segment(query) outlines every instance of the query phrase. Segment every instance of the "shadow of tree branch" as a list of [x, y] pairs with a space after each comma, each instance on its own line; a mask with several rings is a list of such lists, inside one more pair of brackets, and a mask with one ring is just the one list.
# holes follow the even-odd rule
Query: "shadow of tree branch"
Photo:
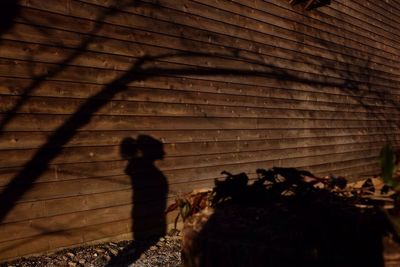
[[[89, 37], [82, 42], [68, 57], [60, 62], [52, 69], [48, 73], [41, 75], [34, 77], [33, 75], [31, 84], [25, 88], [19, 99], [10, 110], [7, 111], [5, 116], [0, 120], [0, 137], [5, 127], [13, 118], [24, 103], [29, 99], [29, 95], [44, 82], [54, 76], [61, 72], [72, 62], [81, 55], [86, 48], [90, 45], [95, 38], [97, 32], [101, 30], [103, 23], [97, 23], [93, 29], [88, 33]], [[136, 4], [129, 1], [122, 1], [120, 2], [115, 2], [115, 4], [110, 6], [105, 13], [99, 15], [96, 21], [104, 21], [107, 17], [111, 16], [116, 13], [122, 8], [122, 9], [128, 6], [133, 6]], [[14, 18], [19, 14], [15, 12], [7, 15], [7, 22], [12, 24]], [[14, 2], [17, 6], [18, 2], [7, 0], [6, 2]], [[46, 32], [41, 29], [42, 34], [46, 35]], [[29, 18], [23, 18], [25, 19], [29, 21]], [[1, 28], [0, 30], [0, 37], [1, 35]]]

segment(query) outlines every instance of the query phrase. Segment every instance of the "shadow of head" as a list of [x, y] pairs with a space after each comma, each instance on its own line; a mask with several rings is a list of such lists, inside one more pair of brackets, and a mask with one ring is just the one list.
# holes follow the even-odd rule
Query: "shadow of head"
[[160, 160], [164, 159], [165, 153], [163, 147], [163, 143], [160, 141], [150, 136], [146, 135], [139, 135], [136, 139], [129, 137], [123, 139], [120, 146], [120, 154], [122, 158], [127, 160], [136, 158], [140, 158], [144, 160], [151, 161]]
[[15, 17], [17, 17], [19, 13], [19, 9], [18, 0], [4, 0], [0, 1], [0, 34], [4, 33], [5, 32], [10, 29], [13, 25]]

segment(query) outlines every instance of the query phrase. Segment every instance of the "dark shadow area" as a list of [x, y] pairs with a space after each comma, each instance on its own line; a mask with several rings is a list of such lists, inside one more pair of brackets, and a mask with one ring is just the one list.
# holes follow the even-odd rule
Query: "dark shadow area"
[[18, 16], [20, 11], [19, 2], [18, 0], [2, 0], [0, 3], [0, 36], [5, 32], [11, 29], [14, 23], [14, 18]]
[[193, 217], [183, 230], [183, 259], [187, 266], [197, 267], [228, 266], [256, 266], [287, 267], [291, 266], [318, 267], [384, 267], [382, 236], [393, 230], [379, 209], [360, 209], [353, 205], [354, 200], [339, 193], [341, 187], [345, 186], [342, 180], [331, 180], [327, 186], [332, 188], [319, 189], [305, 180], [315, 178], [311, 173], [291, 168], [273, 168], [269, 170], [258, 170], [259, 179], [249, 185], [246, 174], [233, 175], [229, 174], [225, 181], [216, 182], [212, 200], [215, 211], [210, 215], [204, 214]]
[[306, 10], [310, 10], [328, 5], [332, 4], [331, 3], [331, 0], [291, 0], [289, 1], [291, 5], [297, 5], [299, 4], [304, 5], [304, 6]]
[[313, 0], [312, 2], [308, 4], [307, 9], [309, 10], [322, 7], [328, 5], [332, 4], [331, 3], [331, 0]]
[[128, 160], [128, 164], [124, 172], [130, 177], [133, 192], [132, 197], [133, 206], [131, 215], [133, 222], [132, 229], [134, 244], [128, 246], [110, 261], [107, 266], [123, 266], [128, 263], [132, 263], [138, 259], [143, 252], [153, 245], [152, 240], [157, 241], [166, 234], [166, 219], [165, 215], [167, 194], [168, 194], [168, 184], [167, 179], [161, 171], [154, 164], [156, 160], [162, 160], [164, 156], [163, 144], [158, 140], [146, 135], [140, 135], [135, 139], [128, 137], [121, 142], [120, 150], [122, 159]]

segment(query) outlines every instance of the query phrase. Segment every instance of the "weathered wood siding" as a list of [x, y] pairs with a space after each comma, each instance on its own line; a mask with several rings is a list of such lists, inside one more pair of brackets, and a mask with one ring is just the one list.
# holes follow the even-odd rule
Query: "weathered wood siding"
[[400, 60], [400, 1], [352, 0], [334, 1], [331, 5], [307, 12], [282, 0], [145, 0], [141, 1], [65, 0], [20, 0], [9, 22], [0, 32], [0, 183], [4, 208], [0, 228], [0, 260], [104, 239], [127, 237], [130, 231], [131, 189], [129, 178], [123, 173], [126, 165], [119, 152], [121, 140], [127, 136], [150, 135], [164, 143], [165, 159], [157, 162], [159, 168], [168, 179], [171, 198], [176, 193], [211, 185], [222, 171], [255, 173], [256, 168], [283, 166], [306, 168], [318, 174], [334, 173], [354, 177], [364, 174], [377, 172], [377, 156], [382, 145], [390, 141], [397, 145], [399, 140]]

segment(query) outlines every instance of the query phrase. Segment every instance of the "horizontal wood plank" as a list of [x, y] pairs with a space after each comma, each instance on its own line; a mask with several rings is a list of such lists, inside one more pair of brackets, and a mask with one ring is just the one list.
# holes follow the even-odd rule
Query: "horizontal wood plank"
[[[91, 147], [119, 145], [124, 138], [130, 137], [135, 138], [140, 135], [147, 135], [159, 140], [164, 144], [169, 144], [199, 142], [206, 142], [250, 141], [254, 140], [265, 141], [271, 140], [275, 141], [282, 140], [291, 141], [296, 140], [300, 146], [307, 143], [315, 145], [319, 143], [329, 144], [331, 142], [343, 143], [352, 142], [387, 141], [396, 142], [397, 138], [395, 131], [391, 132], [389, 128], [380, 127], [370, 128], [352, 128], [348, 129], [340, 128], [329, 129], [329, 131], [320, 128], [312, 129], [285, 129], [285, 132], [278, 129], [255, 129], [231, 130], [227, 129], [223, 130], [172, 130], [164, 131], [160, 130], [146, 131], [78, 131], [64, 147]], [[36, 149], [42, 146], [54, 132], [29, 131], [11, 131], [9, 132], [3, 132], [0, 136], [0, 151], [7, 150]]]

